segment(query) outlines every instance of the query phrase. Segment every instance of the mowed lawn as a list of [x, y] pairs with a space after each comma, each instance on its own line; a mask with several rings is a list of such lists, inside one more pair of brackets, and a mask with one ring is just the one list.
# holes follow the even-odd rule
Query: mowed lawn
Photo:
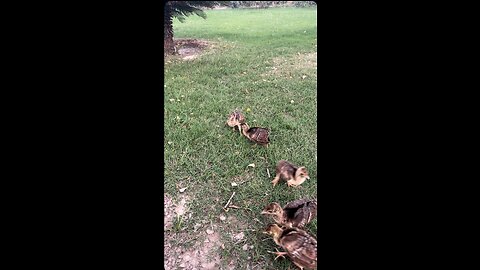
[[[270, 221], [259, 214], [269, 202], [278, 202], [282, 205], [299, 198], [316, 198], [319, 175], [317, 168], [317, 72], [317, 10], [312, 8], [271, 8], [261, 10], [249, 9], [206, 10], [207, 20], [197, 16], [188, 17], [184, 23], [174, 20], [175, 38], [199, 39], [208, 41], [212, 46], [194, 60], [186, 61], [176, 58], [169, 58], [165, 64], [164, 107], [164, 179], [165, 195], [178, 205], [183, 198], [185, 210], [175, 217], [165, 234], [171, 246], [186, 250], [203, 249], [205, 240], [212, 232], [219, 235], [218, 245], [209, 246], [202, 254], [217, 261], [217, 269], [229, 269], [228, 265], [240, 269], [286, 269], [295, 267], [288, 259], [273, 260], [275, 256], [266, 251], [274, 251], [276, 246], [271, 238], [261, 233]], [[249, 126], [268, 127], [271, 131], [269, 148], [253, 144], [225, 124], [228, 114], [237, 108], [243, 111]], [[285, 181], [273, 188], [271, 182], [275, 174], [276, 162], [284, 159], [308, 168], [311, 178], [298, 188], [287, 188]], [[234, 191], [232, 203], [240, 208], [226, 212], [222, 209]], [[306, 228], [313, 234], [317, 234], [317, 219]], [[169, 256], [182, 256], [177, 252], [165, 253]], [[180, 194], [180, 188], [188, 188]], [[272, 177], [268, 178], [267, 167]], [[247, 166], [253, 163], [255, 167]]]

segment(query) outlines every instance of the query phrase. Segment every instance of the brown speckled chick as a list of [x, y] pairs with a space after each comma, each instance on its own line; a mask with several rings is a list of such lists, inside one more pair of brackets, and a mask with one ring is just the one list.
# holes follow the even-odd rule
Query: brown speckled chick
[[286, 205], [282, 208], [278, 203], [274, 202], [267, 205], [261, 213], [263, 215], [268, 215], [272, 217], [278, 225], [284, 226], [288, 228], [295, 227], [299, 227], [301, 228], [312, 221], [317, 215], [317, 200], [300, 199], [291, 202]]
[[291, 163], [285, 160], [280, 160], [277, 165], [276, 170], [276, 175], [272, 182], [274, 187], [281, 179], [287, 181], [287, 185], [290, 186], [296, 187], [303, 183], [305, 180], [310, 179], [307, 169], [304, 167], [298, 167]]
[[285, 254], [291, 259], [293, 263], [301, 269], [315, 269], [317, 266], [317, 239], [302, 229], [294, 228], [283, 229], [276, 224], [271, 224], [265, 229], [264, 233], [272, 236], [275, 243], [287, 251], [284, 252], [269, 252], [277, 255], [276, 259], [279, 257], [284, 257]]
[[241, 123], [242, 125], [245, 121], [245, 118], [243, 114], [238, 110], [236, 110], [230, 114], [226, 124], [231, 127], [237, 127], [241, 135], [242, 130], [241, 129]]
[[264, 145], [268, 147], [269, 142], [270, 144], [269, 135], [270, 131], [268, 129], [259, 127], [252, 127], [250, 128], [247, 123], [242, 123], [241, 126], [243, 135], [249, 139], [249, 140], [261, 145]]

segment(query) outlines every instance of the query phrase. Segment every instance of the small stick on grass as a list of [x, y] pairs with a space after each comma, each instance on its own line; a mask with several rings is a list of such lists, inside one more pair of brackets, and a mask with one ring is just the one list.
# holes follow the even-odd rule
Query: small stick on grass
[[263, 224], [261, 221], [256, 218], [252, 219], [261, 224]]
[[251, 180], [252, 179], [247, 179], [243, 181], [238, 183], [238, 185], [240, 185]]
[[233, 192], [233, 193], [228, 201], [224, 207], [223, 207], [225, 211], [228, 211], [227, 207], [230, 203], [232, 199], [235, 194], [235, 192]]
[[269, 179], [271, 177], [269, 172], [268, 165], [269, 167], [268, 161], [268, 157], [266, 153], [265, 152], [265, 157], [262, 157], [265, 161], [266, 168]]

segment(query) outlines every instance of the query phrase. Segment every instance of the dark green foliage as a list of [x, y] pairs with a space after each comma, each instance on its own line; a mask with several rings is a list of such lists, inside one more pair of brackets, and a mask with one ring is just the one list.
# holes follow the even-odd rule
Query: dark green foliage
[[171, 13], [173, 17], [177, 18], [180, 22], [184, 22], [186, 17], [194, 14], [206, 19], [206, 15], [202, 8], [213, 8], [220, 5], [227, 5], [229, 1], [169, 1], [166, 5], [170, 5]]

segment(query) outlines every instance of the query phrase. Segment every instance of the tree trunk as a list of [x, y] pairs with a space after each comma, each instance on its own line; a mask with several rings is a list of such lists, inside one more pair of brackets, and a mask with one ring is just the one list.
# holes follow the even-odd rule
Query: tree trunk
[[174, 43], [173, 38], [174, 33], [173, 32], [173, 18], [169, 3], [168, 1], [165, 5], [164, 22], [164, 54], [167, 55], [171, 55], [175, 53]]

